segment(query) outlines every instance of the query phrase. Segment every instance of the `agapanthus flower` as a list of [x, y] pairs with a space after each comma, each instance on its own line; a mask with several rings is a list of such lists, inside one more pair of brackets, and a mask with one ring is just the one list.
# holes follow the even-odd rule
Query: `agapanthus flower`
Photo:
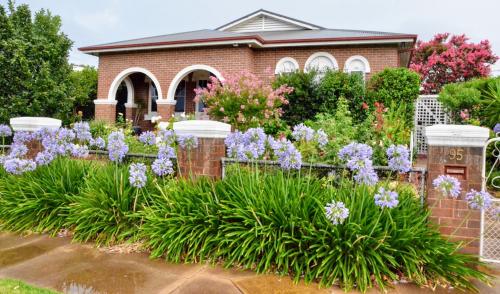
[[12, 131], [9, 125], [1, 124], [0, 127], [0, 137], [8, 137], [12, 136]]
[[[260, 156], [264, 154], [265, 150], [265, 146], [267, 138], [266, 134], [262, 128], [249, 128], [243, 135], [243, 143], [250, 149], [252, 149], [256, 151], [259, 156]], [[255, 158], [258, 157], [258, 156], [255, 156]]]
[[153, 132], [149, 131], [145, 131], [147, 132], [143, 132], [139, 137], [139, 141], [146, 145], [155, 145], [156, 143], [156, 136]]
[[374, 186], [379, 180], [378, 176], [374, 169], [371, 167], [364, 167], [357, 170], [354, 175], [354, 179], [357, 183], [362, 184], [369, 186]]
[[64, 128], [59, 128], [55, 135], [57, 140], [60, 141], [69, 142], [73, 141], [76, 137], [76, 135], [74, 131], [70, 129]]
[[302, 165], [302, 159], [301, 154], [292, 143], [288, 140], [282, 139], [277, 140], [269, 140], [270, 145], [274, 152], [282, 168], [287, 170], [292, 169], [300, 169]]
[[129, 181], [132, 186], [136, 188], [141, 188], [145, 187], [147, 180], [146, 172], [147, 168], [145, 164], [141, 163], [134, 163], [130, 165], [129, 170]]
[[453, 198], [457, 198], [460, 195], [461, 191], [461, 185], [457, 178], [447, 175], [441, 175], [434, 179], [433, 184], [434, 188], [436, 189], [446, 197], [449, 196]]
[[315, 132], [314, 139], [318, 144], [318, 145], [320, 148], [324, 148], [328, 143], [328, 137], [326, 133], [321, 129], [320, 129]]
[[104, 139], [100, 137], [96, 137], [98, 138], [93, 139], [95, 138], [90, 139], [89, 144], [92, 147], [96, 147], [97, 149], [101, 149], [101, 150], [105, 148], [106, 147], [106, 143]]
[[349, 215], [349, 209], [345, 207], [344, 203], [340, 201], [333, 201], [325, 206], [325, 214], [328, 220], [329, 220], [335, 225], [342, 224]]
[[163, 176], [167, 175], [175, 173], [174, 172], [173, 168], [173, 164], [171, 160], [166, 158], [157, 158], [153, 163], [151, 167], [154, 173], [159, 176]]
[[397, 172], [404, 173], [408, 172], [411, 168], [410, 155], [409, 149], [402, 145], [392, 145], [387, 149], [386, 153], [388, 157], [388, 165], [390, 169]]
[[225, 140], [225, 144], [227, 149], [227, 155], [234, 158], [238, 156], [238, 152], [240, 148], [243, 148], [244, 142], [244, 138], [245, 140], [243, 133], [237, 131], [231, 133], [227, 136]]
[[293, 127], [292, 136], [296, 141], [304, 141], [308, 142], [313, 140], [314, 138], [315, 131], [311, 128], [306, 126], [302, 123]]
[[21, 143], [16, 143], [12, 145], [9, 153], [9, 157], [13, 158], [17, 157], [16, 158], [25, 156], [28, 152], [28, 150], [27, 146]]
[[36, 169], [36, 164], [34, 161], [30, 160], [21, 159], [15, 158], [10, 158], [5, 161], [3, 165], [5, 170], [9, 173], [16, 175], [20, 175], [26, 172], [32, 171]]
[[350, 160], [354, 158], [362, 160], [363, 159], [371, 159], [373, 152], [372, 148], [369, 145], [353, 142], [348, 145], [344, 147], [339, 151], [338, 155], [340, 159], [346, 161]]
[[500, 133], [500, 123], [497, 123], [493, 129], [493, 130], [496, 134]]
[[184, 149], [190, 150], [198, 147], [198, 138], [192, 135], [182, 135], [177, 137], [177, 141], [178, 141], [180, 147]]
[[35, 160], [36, 164], [39, 166], [47, 165], [51, 163], [54, 159], [55, 157], [53, 153], [47, 151], [43, 151], [38, 153], [37, 154]]
[[175, 149], [169, 146], [160, 146], [159, 149], [158, 154], [158, 158], [163, 159], [169, 159], [176, 158], [176, 153]]
[[92, 135], [90, 131], [90, 127], [88, 123], [89, 122], [75, 122], [73, 126], [73, 130], [75, 134], [77, 140], [84, 142], [90, 141], [92, 139]]
[[160, 130], [157, 137], [157, 143], [159, 143], [164, 144], [169, 146], [174, 144], [176, 140], [176, 138], [175, 133], [171, 130]]
[[32, 134], [32, 137], [33, 139], [41, 141], [48, 137], [54, 137], [57, 131], [57, 128], [56, 130], [46, 129], [48, 128], [43, 128], [36, 131]]
[[84, 158], [88, 157], [89, 153], [89, 151], [88, 146], [84, 145], [72, 144], [67, 145], [70, 147], [70, 152], [73, 157], [80, 158]]
[[125, 138], [123, 132], [119, 131], [115, 131], [108, 136], [108, 145], [107, 147], [109, 155], [110, 160], [114, 162], [122, 162], [129, 150], [128, 146], [124, 141]]
[[18, 131], [14, 133], [13, 142], [15, 144], [23, 144], [33, 140], [33, 133], [24, 131]]
[[471, 191], [466, 194], [465, 199], [468, 203], [471, 208], [474, 209], [485, 209], [489, 208], [492, 204], [492, 196], [486, 191], [477, 191], [473, 189]]
[[386, 190], [382, 187], [380, 187], [378, 193], [374, 195], [375, 200], [375, 204], [383, 208], [393, 208], [397, 206], [399, 202], [398, 199], [398, 193], [394, 191]]

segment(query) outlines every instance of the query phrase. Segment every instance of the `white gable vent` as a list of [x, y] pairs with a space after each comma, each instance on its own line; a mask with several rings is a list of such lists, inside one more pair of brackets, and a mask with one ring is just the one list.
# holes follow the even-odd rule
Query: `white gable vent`
[[295, 30], [299, 30], [304, 28], [287, 22], [285, 22], [265, 15], [261, 15], [250, 19], [228, 29], [228, 31], [235, 32], [245, 32], [268, 31], [272, 31]]

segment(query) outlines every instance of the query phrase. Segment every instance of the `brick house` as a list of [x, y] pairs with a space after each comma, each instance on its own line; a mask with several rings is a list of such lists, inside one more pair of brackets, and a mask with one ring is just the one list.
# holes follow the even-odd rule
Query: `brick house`
[[359, 73], [366, 77], [387, 67], [407, 66], [417, 35], [369, 31], [329, 29], [264, 10], [259, 10], [212, 30], [203, 30], [143, 38], [79, 48], [82, 52], [99, 56], [98, 98], [95, 102], [95, 113], [96, 119], [114, 122], [118, 111], [124, 113], [127, 119], [135, 119], [142, 128], [151, 128], [151, 118], [158, 115], [167, 121], [173, 114], [190, 113], [202, 118], [203, 104], [193, 102], [195, 88], [205, 86], [211, 74], [222, 80], [224, 74], [247, 70], [263, 78], [272, 78], [273, 74], [279, 74], [297, 70], [308, 70], [312, 68], [323, 70], [328, 68]]

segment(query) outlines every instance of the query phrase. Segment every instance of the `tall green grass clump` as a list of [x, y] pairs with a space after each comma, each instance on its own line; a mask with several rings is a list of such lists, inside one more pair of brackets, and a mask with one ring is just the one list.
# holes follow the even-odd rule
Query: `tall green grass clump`
[[[374, 195], [379, 187], [341, 183], [340, 187], [309, 176], [292, 176], [287, 172], [261, 173], [239, 171], [215, 184], [213, 193], [204, 183], [184, 184], [166, 189], [147, 213], [142, 233], [155, 257], [162, 256], [171, 261], [197, 261], [203, 259], [224, 262], [226, 266], [236, 266], [254, 270], [258, 272], [277, 272], [283, 275], [291, 275], [297, 281], [303, 278], [306, 282], [318, 281], [323, 286], [339, 285], [346, 290], [356, 288], [364, 292], [375, 285], [384, 290], [393, 281], [404, 277], [422, 286], [450, 285], [462, 290], [475, 290], [471, 279], [487, 280], [487, 276], [471, 267], [477, 263], [474, 257], [458, 253], [458, 246], [442, 238], [437, 229], [428, 222], [428, 212], [420, 204], [410, 188], [395, 188], [399, 193], [399, 204], [393, 208], [382, 208], [374, 203]], [[340, 200], [349, 211], [349, 216], [341, 223], [335, 224], [325, 215], [325, 205]]]
[[24, 231], [29, 230], [39, 232], [57, 233], [60, 229], [65, 228], [69, 212], [69, 207], [73, 197], [80, 193], [86, 178], [95, 171], [95, 166], [90, 162], [60, 158], [55, 160], [50, 165], [41, 166], [34, 171], [20, 176], [9, 175], [1, 168], [0, 189], [0, 223], [3, 229], [15, 231]]

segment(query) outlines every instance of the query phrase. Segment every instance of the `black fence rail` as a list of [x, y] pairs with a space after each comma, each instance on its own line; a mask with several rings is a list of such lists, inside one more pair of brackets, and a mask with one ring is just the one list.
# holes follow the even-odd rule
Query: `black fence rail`
[[[413, 184], [418, 190], [422, 206], [425, 202], [427, 169], [422, 167], [412, 167], [403, 181]], [[278, 161], [258, 160], [240, 160], [232, 158], [221, 158], [222, 166], [222, 178], [225, 178], [227, 167], [234, 164], [251, 165], [256, 165], [260, 167], [279, 167], [280, 163]], [[301, 170], [311, 170], [317, 172], [321, 176], [327, 176], [330, 172], [343, 171], [348, 168], [344, 165], [333, 165], [318, 163], [303, 163], [301, 166]], [[387, 166], [374, 166], [374, 170], [379, 174], [383, 173], [389, 174], [393, 171]]]

